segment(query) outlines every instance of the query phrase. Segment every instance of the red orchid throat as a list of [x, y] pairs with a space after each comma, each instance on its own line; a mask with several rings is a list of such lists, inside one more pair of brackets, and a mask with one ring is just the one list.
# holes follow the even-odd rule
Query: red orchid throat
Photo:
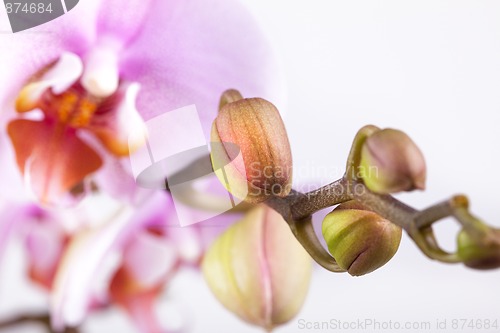
[[53, 93], [52, 89], [48, 89], [42, 96], [38, 104], [38, 106], [43, 112], [47, 120], [52, 119], [62, 124], [75, 128], [83, 128], [88, 126], [101, 103], [102, 103], [102, 100], [87, 93], [79, 83], [77, 83], [61, 94], [57, 95]]
[[[51, 203], [57, 200], [75, 188], [80, 186], [84, 180], [102, 166], [102, 159], [94, 147], [85, 142], [78, 134], [82, 131], [89, 133], [99, 141], [105, 149], [101, 153], [107, 151], [116, 157], [127, 156], [129, 152], [128, 133], [120, 119], [128, 119], [117, 115], [122, 107], [127, 91], [121, 84], [114, 93], [107, 97], [97, 97], [86, 90], [79, 79], [61, 93], [56, 94], [52, 86], [37, 85], [37, 82], [27, 84], [20, 93], [16, 103], [17, 117], [8, 124], [8, 132], [14, 148], [18, 166], [31, 192], [42, 202]], [[27, 119], [23, 115], [35, 110], [42, 111], [43, 118], [35, 120]]]

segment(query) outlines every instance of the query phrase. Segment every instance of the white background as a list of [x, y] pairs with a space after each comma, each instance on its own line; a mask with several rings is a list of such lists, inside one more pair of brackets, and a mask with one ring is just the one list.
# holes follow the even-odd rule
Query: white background
[[[457, 193], [465, 193], [470, 196], [473, 211], [490, 223], [500, 227], [499, 166], [500, 112], [500, 3], [493, 1], [263, 1], [247, 0], [247, 4], [255, 14], [281, 56], [289, 93], [285, 119], [293, 150], [297, 185], [320, 179], [325, 183], [341, 176], [348, 151], [354, 135], [359, 128], [370, 123], [383, 127], [392, 127], [404, 130], [417, 142], [426, 156], [428, 167], [427, 192], [402, 195], [402, 199], [420, 209]], [[397, 255], [387, 266], [372, 274], [359, 278], [335, 274], [319, 269], [315, 272], [307, 302], [299, 316], [280, 331], [287, 332], [300, 332], [298, 318], [313, 321], [372, 319], [380, 321], [430, 321], [434, 326], [436, 319], [447, 320], [448, 331], [452, 333], [451, 320], [455, 318], [480, 319], [500, 319], [500, 272], [476, 272], [457, 265], [447, 265], [430, 261], [423, 256], [406, 236]], [[215, 313], [215, 307], [208, 304], [200, 312], [209, 327], [224, 327], [224, 332], [232, 332], [230, 321]], [[444, 221], [437, 229], [445, 247], [452, 249], [457, 228], [452, 221]], [[325, 166], [332, 171], [330, 175], [324, 173]]]
[[[500, 1], [422, 1], [244, 0], [248, 7], [254, 13], [280, 55], [288, 87], [288, 101], [285, 120], [293, 148], [296, 185], [312, 182], [326, 183], [340, 177], [352, 139], [359, 128], [368, 123], [405, 130], [416, 141], [426, 156], [428, 167], [427, 191], [398, 196], [419, 209], [458, 193], [465, 193], [471, 198], [473, 211], [493, 225], [500, 226], [499, 168], [500, 112]], [[299, 329], [298, 320], [317, 321], [369, 319], [398, 322], [431, 322], [434, 332], [436, 320], [447, 320], [447, 332], [471, 332], [471, 329], [452, 330], [452, 319], [500, 319], [500, 271], [478, 272], [455, 265], [447, 265], [427, 260], [406, 236], [396, 257], [383, 268], [365, 277], [357, 278], [316, 269], [307, 301], [299, 316], [276, 332], [311, 332]], [[192, 272], [184, 272], [164, 298], [182, 305], [161, 314], [167, 322], [176, 322], [178, 310], [194, 332], [260, 332], [227, 313], [213, 298], [198, 275]], [[132, 332], [129, 324], [116, 312], [92, 318], [88, 327], [90, 332]], [[452, 249], [457, 228], [452, 221], [445, 221], [437, 228], [444, 247]], [[31, 296], [22, 302], [17, 290], [10, 288], [1, 303], [3, 310], [7, 303], [36, 303]], [[13, 271], [2, 284], [17, 281], [17, 274]], [[346, 332], [373, 332], [370, 328]], [[318, 330], [315, 332], [333, 332], [342, 330]], [[9, 260], [17, 260], [15, 253]]]

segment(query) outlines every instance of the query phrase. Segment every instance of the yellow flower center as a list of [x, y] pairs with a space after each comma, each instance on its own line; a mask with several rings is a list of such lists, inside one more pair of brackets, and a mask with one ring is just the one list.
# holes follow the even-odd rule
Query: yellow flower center
[[75, 85], [59, 95], [55, 95], [52, 91], [47, 91], [40, 102], [39, 106], [45, 113], [53, 116], [60, 122], [68, 125], [72, 127], [79, 128], [88, 126], [101, 101], [85, 92], [79, 85]]
[[88, 96], [82, 95], [77, 92], [70, 89], [58, 96], [54, 95], [52, 101], [48, 107], [55, 111], [59, 120], [63, 123], [67, 124], [72, 127], [84, 127], [88, 125], [93, 115], [97, 108], [96, 102]]

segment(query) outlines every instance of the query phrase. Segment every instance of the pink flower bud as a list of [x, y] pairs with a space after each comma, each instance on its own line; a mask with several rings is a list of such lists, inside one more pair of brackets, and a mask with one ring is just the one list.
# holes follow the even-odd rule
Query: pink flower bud
[[425, 160], [420, 150], [414, 142], [402, 131], [391, 129], [385, 129], [377, 132], [368, 137], [362, 149], [361, 154], [360, 172], [366, 186], [371, 190], [375, 192], [384, 194], [417, 189], [425, 189], [426, 171], [426, 167]]
[[311, 260], [309, 256], [295, 238], [286, 223], [280, 215], [270, 208], [263, 206], [259, 206], [250, 212], [240, 221], [230, 227], [221, 237], [216, 240], [206, 254], [202, 266], [204, 276], [210, 288], [220, 302], [229, 310], [233, 312], [242, 319], [252, 324], [257, 325], [269, 330], [292, 319], [299, 312], [307, 293], [312, 269]]
[[[213, 124], [211, 135], [212, 147], [211, 157], [214, 169], [220, 181], [226, 186], [227, 190], [237, 197], [253, 203], [261, 202], [272, 196], [284, 197], [290, 192], [292, 177], [292, 160], [291, 151], [285, 127], [278, 111], [274, 105], [264, 99], [258, 98], [242, 99], [234, 101], [233, 95], [229, 96], [225, 93], [221, 101], [222, 108]], [[234, 95], [235, 91], [231, 89], [230, 93]]]

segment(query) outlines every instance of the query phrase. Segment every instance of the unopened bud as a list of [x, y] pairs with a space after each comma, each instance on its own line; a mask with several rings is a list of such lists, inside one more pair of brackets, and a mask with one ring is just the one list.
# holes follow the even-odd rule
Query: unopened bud
[[457, 239], [458, 247], [457, 251], [458, 255], [463, 261], [466, 266], [475, 269], [479, 269], [483, 270], [499, 268], [500, 266], [500, 230], [495, 229], [491, 229], [479, 237], [477, 234], [476, 237], [464, 230], [459, 233]]
[[361, 152], [360, 172], [365, 184], [371, 191], [383, 194], [394, 193], [402, 191], [410, 191], [416, 189], [425, 189], [426, 171], [426, 166], [424, 157], [420, 150], [407, 134], [401, 131], [392, 129], [385, 129], [376, 132], [367, 138]]
[[340, 205], [325, 217], [323, 221], [322, 230], [325, 239], [329, 250], [332, 255], [336, 260], [339, 266], [353, 276], [360, 276], [371, 272], [385, 265], [395, 254], [399, 246], [402, 234], [401, 228], [371, 211], [367, 210], [360, 204], [354, 201], [351, 201]]
[[291, 320], [299, 311], [305, 299], [308, 289], [312, 268], [310, 257], [293, 235], [287, 224], [281, 216], [273, 210], [264, 206], [259, 206], [252, 210], [240, 221], [232, 225], [221, 237], [217, 239], [205, 255], [202, 265], [203, 274], [210, 288], [219, 301], [228, 309], [247, 322], [264, 328], [269, 331], [275, 327]]
[[292, 162], [291, 151], [285, 127], [278, 111], [274, 105], [264, 99], [258, 98], [243, 99], [234, 101], [235, 91], [229, 91], [232, 95], [227, 98], [223, 95], [221, 102], [222, 107], [213, 124], [211, 133], [212, 149], [211, 155], [213, 167], [218, 178], [228, 191], [237, 197], [252, 203], [262, 202], [271, 196], [285, 197], [290, 192], [292, 177]]

